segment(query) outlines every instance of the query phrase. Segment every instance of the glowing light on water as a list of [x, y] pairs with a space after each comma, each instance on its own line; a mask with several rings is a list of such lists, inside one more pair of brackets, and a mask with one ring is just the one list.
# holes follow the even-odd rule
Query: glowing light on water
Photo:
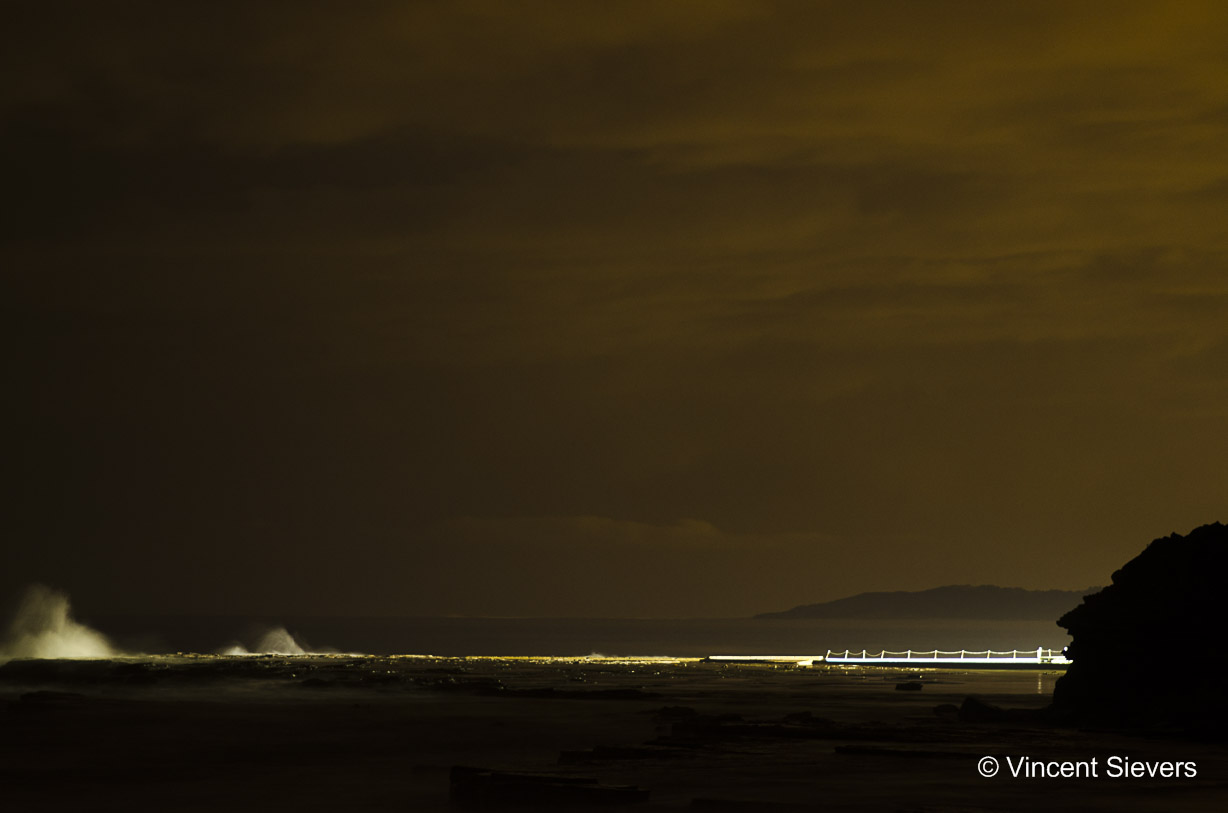
[[9, 627], [5, 641], [0, 647], [0, 658], [108, 658], [119, 654], [104, 635], [74, 620], [71, 615], [71, 605], [66, 594], [42, 585], [33, 585], [27, 590]]

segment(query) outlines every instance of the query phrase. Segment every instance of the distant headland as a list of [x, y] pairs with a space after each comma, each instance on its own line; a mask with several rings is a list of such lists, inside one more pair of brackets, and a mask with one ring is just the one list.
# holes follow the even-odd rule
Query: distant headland
[[1099, 587], [1090, 587], [1085, 590], [1036, 590], [988, 585], [951, 585], [918, 591], [867, 592], [827, 602], [797, 606], [785, 611], [762, 613], [753, 617], [759, 619], [878, 619], [913, 618], [1000, 620], [1040, 620], [1057, 618], [1078, 605], [1086, 595], [1100, 591]]

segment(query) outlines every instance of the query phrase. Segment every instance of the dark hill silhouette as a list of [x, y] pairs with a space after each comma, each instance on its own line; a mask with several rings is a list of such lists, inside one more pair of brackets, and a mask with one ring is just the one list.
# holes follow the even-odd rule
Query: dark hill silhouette
[[976, 619], [981, 620], [1042, 620], [1057, 617], [1077, 605], [1084, 596], [1099, 589], [1094, 587], [1081, 591], [1046, 590], [1040, 591], [984, 585], [953, 585], [921, 591], [867, 592], [829, 602], [798, 606], [785, 611], [759, 614], [754, 618], [767, 619], [858, 618], [863, 619], [914, 618]]
[[1058, 716], [1081, 723], [1174, 729], [1224, 739], [1228, 736], [1228, 693], [1223, 682], [1228, 669], [1228, 650], [1222, 639], [1228, 616], [1224, 587], [1228, 569], [1228, 528], [1219, 522], [1197, 528], [1184, 537], [1176, 534], [1152, 541], [1145, 550], [1112, 575], [1112, 583], [1057, 620], [1074, 637], [1068, 653], [1074, 662], [1056, 685], [1052, 709]]

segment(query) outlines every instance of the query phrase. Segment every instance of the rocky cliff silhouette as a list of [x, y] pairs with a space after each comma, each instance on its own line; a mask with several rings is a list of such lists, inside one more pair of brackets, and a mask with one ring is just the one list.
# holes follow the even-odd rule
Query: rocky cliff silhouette
[[1078, 723], [1174, 730], [1222, 739], [1228, 739], [1228, 689], [1223, 682], [1228, 670], [1228, 647], [1222, 639], [1228, 617], [1224, 582], [1228, 574], [1228, 526], [1218, 523], [1198, 527], [1185, 536], [1175, 534], [1152, 541], [1145, 550], [1112, 575], [1112, 583], [1057, 620], [1074, 638], [1068, 652], [1073, 664], [1056, 684], [1052, 709], [1058, 716]]

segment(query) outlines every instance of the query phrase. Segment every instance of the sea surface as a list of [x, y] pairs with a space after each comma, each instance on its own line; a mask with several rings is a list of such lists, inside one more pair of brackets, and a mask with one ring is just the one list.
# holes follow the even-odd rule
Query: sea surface
[[1038, 647], [1060, 649], [1071, 640], [1053, 621], [990, 621], [931, 619], [850, 620], [846, 619], [552, 619], [530, 618], [377, 618], [97, 617], [87, 621], [125, 651], [150, 653], [219, 652], [237, 644], [255, 652], [269, 630], [284, 628], [303, 651], [452, 656], [537, 656], [572, 657], [588, 655], [694, 657], [716, 654], [760, 654], [811, 655], [844, 650], [1034, 650]]
[[[409, 657], [372, 655], [244, 656], [173, 654], [73, 660], [14, 659], [0, 665], [0, 785], [5, 810], [121, 810], [208, 811], [353, 810], [452, 813], [471, 784], [457, 784], [456, 776], [501, 776], [489, 786], [491, 805], [500, 808], [539, 792], [555, 804], [515, 809], [609, 810], [605, 803], [559, 805], [553, 787], [630, 787], [651, 795], [643, 810], [829, 811], [934, 810], [1076, 810], [1086, 813], [1223, 809], [1228, 759], [1220, 745], [1057, 726], [1043, 713], [1061, 673], [1053, 670], [971, 670], [711, 662], [684, 658]], [[1021, 757], [1054, 762], [1120, 755], [1135, 762], [1186, 761], [1198, 764], [1196, 779], [1015, 779], [982, 773], [985, 758]], [[524, 622], [495, 625], [495, 634], [519, 629], [525, 648], [566, 648], [565, 638], [548, 643], [561, 625]], [[786, 630], [740, 622], [686, 622], [679, 631], [698, 636], [706, 628], [721, 642], [738, 629]], [[1010, 710], [1000, 722], [962, 720], [959, 709], [969, 697]], [[400, 622], [391, 628], [405, 635], [470, 630], [472, 619], [449, 624]], [[605, 634], [630, 635], [633, 648], [643, 647], [645, 625], [609, 622]], [[926, 632], [855, 624], [863, 635]], [[584, 636], [600, 635], [604, 625], [573, 621]], [[791, 623], [794, 630], [823, 630], [826, 622]], [[475, 650], [481, 638], [458, 641], [460, 650]], [[683, 645], [663, 632], [662, 645], [676, 650]], [[968, 624], [945, 631], [972, 636]], [[346, 633], [346, 625], [317, 631]]]

